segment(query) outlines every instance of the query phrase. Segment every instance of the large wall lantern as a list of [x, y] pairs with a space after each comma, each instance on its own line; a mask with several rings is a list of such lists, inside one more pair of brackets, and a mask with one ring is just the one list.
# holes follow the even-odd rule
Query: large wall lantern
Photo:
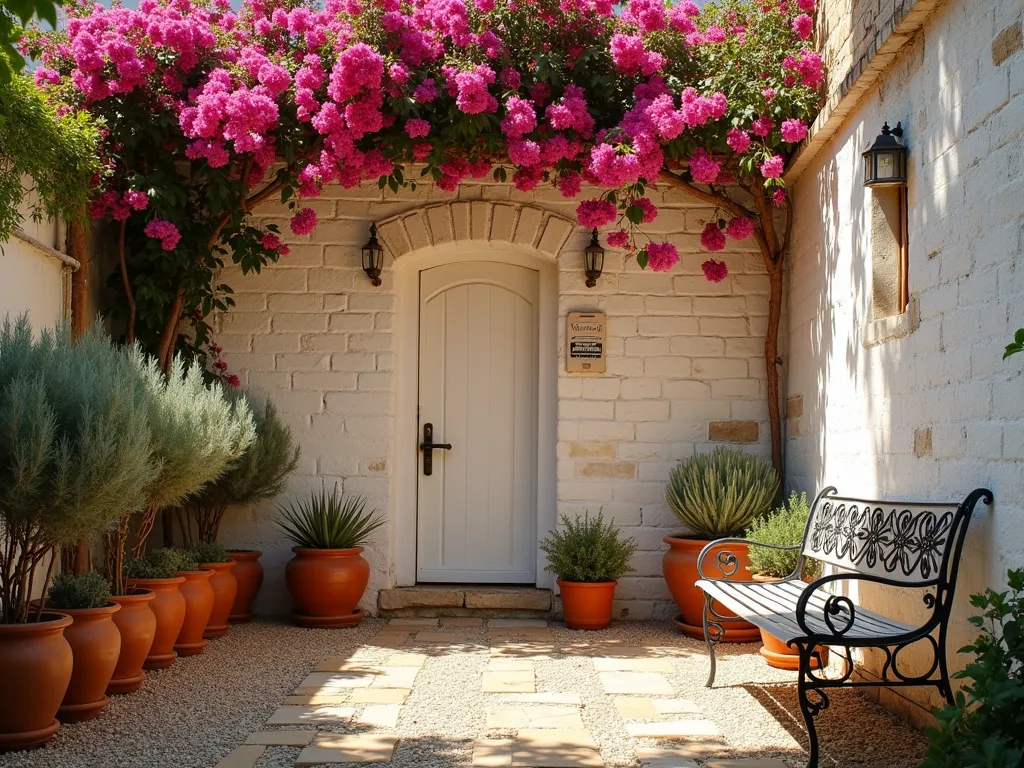
[[873, 145], [863, 153], [865, 164], [865, 187], [881, 187], [902, 186], [907, 183], [906, 162], [907, 150], [902, 141], [904, 132], [899, 121], [895, 129], [891, 129], [886, 121], [883, 127], [882, 134], [877, 137]]
[[591, 288], [596, 286], [597, 279], [602, 275], [605, 252], [599, 241], [596, 227], [592, 234], [592, 239], [589, 245], [584, 249], [584, 261], [586, 280], [586, 286]]
[[382, 283], [380, 276], [382, 271], [383, 261], [383, 249], [377, 238], [377, 232], [375, 224], [371, 224], [370, 231], [370, 239], [362, 248], [362, 266], [374, 286], [380, 286]]

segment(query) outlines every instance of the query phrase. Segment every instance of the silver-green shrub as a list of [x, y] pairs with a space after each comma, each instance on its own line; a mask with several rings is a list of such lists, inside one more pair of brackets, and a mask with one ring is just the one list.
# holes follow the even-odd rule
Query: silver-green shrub
[[682, 462], [671, 471], [666, 491], [667, 503], [680, 522], [698, 538], [710, 540], [738, 535], [755, 519], [767, 513], [779, 489], [780, 481], [777, 473], [768, 461], [739, 451], [720, 447], [709, 453], [697, 454]]
[[633, 570], [629, 562], [637, 548], [635, 540], [631, 538], [621, 539], [619, 528], [612, 522], [606, 523], [600, 513], [596, 518], [582, 517], [573, 518], [563, 515], [561, 519], [562, 526], [551, 533], [538, 545], [549, 559], [545, 570], [556, 575], [561, 581], [593, 583], [615, 581]]
[[375, 515], [375, 510], [366, 511], [366, 499], [360, 496], [348, 497], [340, 493], [337, 484], [329, 494], [324, 488], [320, 492], [311, 494], [309, 500], [302, 500], [280, 508], [281, 516], [277, 523], [289, 540], [299, 547], [314, 549], [345, 549], [363, 546], [368, 540], [371, 534], [385, 523], [385, 518]]
[[[797, 545], [802, 542], [810, 511], [806, 494], [798, 494], [794, 491], [790, 496], [787, 504], [783, 504], [767, 517], [755, 520], [748, 529], [746, 538], [760, 543], [781, 546]], [[752, 545], [749, 549], [750, 570], [753, 574], [781, 578], [791, 575], [796, 569], [800, 550], [776, 550]], [[803, 578], [817, 577], [821, 569], [821, 563], [812, 559], [805, 559]]]
[[223, 545], [215, 542], [201, 542], [191, 547], [190, 551], [193, 557], [199, 564], [214, 563], [223, 563], [230, 562], [232, 558], [230, 556]]
[[49, 591], [47, 606], [52, 608], [59, 609], [84, 609], [99, 608], [105, 606], [110, 599], [111, 593], [109, 584], [99, 573], [95, 572], [80, 574], [65, 572], [57, 575], [54, 579]]

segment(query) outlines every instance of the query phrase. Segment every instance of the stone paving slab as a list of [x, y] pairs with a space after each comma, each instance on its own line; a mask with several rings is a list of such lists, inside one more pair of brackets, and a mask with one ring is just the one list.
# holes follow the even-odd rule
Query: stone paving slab
[[656, 699], [632, 697], [616, 697], [615, 702], [616, 707], [623, 718], [629, 720], [636, 720], [653, 719], [669, 715], [682, 714], [698, 714], [701, 710], [694, 702], [683, 699]]
[[352, 690], [349, 700], [352, 703], [362, 703], [366, 704], [379, 703], [404, 703], [411, 692], [411, 689], [393, 688], [364, 688]]
[[386, 665], [388, 667], [412, 667], [421, 668], [424, 664], [427, 658], [426, 654], [416, 653], [396, 653], [389, 658]]
[[286, 705], [303, 706], [311, 706], [336, 705], [345, 704], [350, 701], [350, 697], [347, 691], [336, 694], [290, 695], [286, 696], [283, 703]]
[[587, 730], [548, 730], [524, 729], [519, 731], [513, 740], [512, 759], [512, 766], [528, 766], [532, 768], [601, 768], [604, 764], [598, 751], [596, 742]]
[[585, 726], [580, 715], [579, 707], [539, 706], [521, 706], [519, 707], [489, 707], [487, 711], [487, 729], [538, 729], [553, 728], [583, 730]]
[[489, 671], [532, 671], [534, 668], [533, 662], [529, 659], [517, 658], [495, 657], [490, 659], [486, 668]]
[[393, 618], [389, 620], [387, 625], [388, 629], [409, 628], [436, 627], [439, 621], [435, 618]]
[[638, 657], [634, 658], [620, 657], [597, 657], [593, 659], [595, 667], [598, 672], [640, 672], [673, 673], [673, 666], [667, 658], [648, 658]]
[[697, 738], [719, 738], [723, 735], [717, 725], [712, 720], [678, 720], [665, 722], [645, 723], [630, 723], [625, 726], [630, 737], [635, 738], [690, 739]]
[[373, 683], [375, 675], [366, 673], [350, 673], [314, 672], [306, 676], [299, 685], [296, 693], [300, 695], [307, 693], [316, 693], [323, 689], [333, 688], [337, 689], [367, 687]]
[[483, 618], [465, 617], [453, 617], [449, 618], [442, 618], [441, 623], [442, 627], [482, 627], [484, 623]]
[[517, 670], [509, 671], [484, 671], [482, 675], [481, 692], [486, 693], [535, 693], [535, 680], [533, 671]]
[[304, 725], [324, 723], [329, 724], [341, 724], [349, 721], [355, 715], [355, 708], [342, 706], [321, 706], [317, 707], [303, 706], [285, 706], [277, 709], [267, 721], [267, 725]]
[[413, 687], [415, 679], [419, 671], [419, 667], [382, 667], [380, 673], [375, 676], [372, 681], [372, 688], [386, 688], [409, 689]]
[[600, 672], [599, 677], [606, 694], [650, 694], [671, 696], [675, 692], [666, 678], [661, 673], [641, 672]]
[[409, 632], [380, 632], [372, 638], [369, 644], [379, 647], [396, 648], [401, 648], [406, 646], [409, 636]]
[[758, 759], [751, 759], [723, 760], [711, 761], [707, 763], [707, 768], [788, 768], [786, 763], [777, 759], [756, 758]]
[[487, 624], [488, 628], [500, 628], [504, 629], [513, 628], [545, 628], [550, 625], [545, 619], [513, 619], [515, 618], [505, 619], [497, 618], [495, 619], [490, 619]]
[[371, 734], [320, 734], [312, 745], [303, 749], [296, 763], [297, 768], [326, 764], [351, 763], [379, 763], [391, 761], [398, 738], [394, 736]]
[[464, 633], [428, 631], [421, 631], [416, 634], [415, 642], [420, 643], [436, 643], [457, 644], [459, 645], [472, 643], [472, 640]]
[[578, 707], [582, 705], [582, 700], [580, 695], [575, 693], [565, 693], [540, 692], [536, 693], [513, 693], [501, 696], [503, 701], [527, 704], [548, 704], [574, 706]]
[[483, 739], [475, 741], [473, 745], [472, 762], [473, 768], [504, 768], [512, 765], [513, 740], [509, 739]]
[[370, 663], [363, 661], [354, 661], [345, 657], [326, 659], [318, 663], [314, 668], [314, 672], [369, 674], [376, 672], [380, 669], [380, 665]]
[[393, 728], [397, 726], [401, 711], [401, 705], [397, 704], [372, 704], [365, 707], [364, 711], [354, 720], [359, 724], [383, 728]]
[[636, 756], [640, 759], [642, 768], [698, 768], [698, 764], [684, 756], [679, 751], [661, 748], [638, 748]]
[[250, 734], [246, 739], [245, 744], [251, 745], [303, 747], [309, 745], [316, 734], [315, 731], [278, 730], [274, 731], [263, 731]]
[[265, 751], [266, 746], [246, 745], [238, 747], [229, 753], [216, 764], [215, 768], [253, 768]]

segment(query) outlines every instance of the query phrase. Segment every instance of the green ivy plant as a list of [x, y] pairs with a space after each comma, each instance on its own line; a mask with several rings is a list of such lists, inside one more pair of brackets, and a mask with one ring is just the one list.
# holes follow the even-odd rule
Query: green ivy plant
[[1013, 355], [1024, 351], [1024, 328], [1016, 330], [1014, 341], [1007, 345], [1004, 352], [1003, 357], [1004, 360]]
[[588, 516], [573, 518], [563, 515], [560, 528], [553, 531], [538, 545], [548, 557], [547, 572], [555, 574], [561, 581], [592, 583], [615, 581], [633, 570], [629, 562], [638, 546], [633, 538], [621, 538], [619, 529], [613, 522], [605, 523], [601, 513], [595, 519]]
[[[797, 494], [794, 490], [787, 501], [767, 517], [756, 519], [747, 530], [746, 538], [759, 543], [780, 546], [792, 546], [801, 544], [810, 512], [810, 508], [806, 493]], [[786, 578], [795, 572], [799, 556], [799, 550], [780, 550], [761, 547], [749, 547], [750, 573], [775, 578]], [[803, 578], [814, 578], [821, 573], [821, 563], [812, 559], [805, 559]]]
[[57, 609], [87, 609], [104, 607], [110, 599], [111, 592], [109, 583], [98, 572], [90, 572], [82, 574], [77, 574], [70, 572], [64, 572], [57, 575], [54, 579], [48, 594], [48, 606]]
[[363, 546], [368, 540], [371, 534], [384, 524], [384, 518], [375, 515], [375, 510], [366, 513], [366, 499], [360, 496], [346, 497], [335, 484], [334, 489], [329, 493], [324, 489], [309, 498], [281, 508], [281, 518], [277, 523], [289, 540], [299, 547], [313, 549], [346, 549]]
[[970, 618], [970, 623], [981, 630], [977, 639], [958, 652], [974, 654], [974, 660], [953, 677], [970, 681], [955, 695], [955, 703], [936, 712], [939, 726], [929, 731], [930, 742], [923, 768], [1019, 768], [1024, 762], [1024, 568], [1008, 572], [1009, 591], [1000, 592], [990, 589], [971, 597], [971, 604], [983, 613]]

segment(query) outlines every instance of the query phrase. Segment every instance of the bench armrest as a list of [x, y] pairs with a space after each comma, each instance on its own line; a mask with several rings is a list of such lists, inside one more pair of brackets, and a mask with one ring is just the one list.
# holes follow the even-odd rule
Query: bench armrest
[[[935, 581], [906, 583], [871, 574], [864, 574], [856, 572], [842, 572], [822, 576], [807, 585], [798, 599], [795, 618], [802, 631], [817, 643], [844, 645], [844, 636], [857, 624], [857, 606], [847, 595], [831, 594], [820, 609], [813, 606], [809, 607], [817, 619], [817, 610], [823, 611], [820, 618], [830, 630], [831, 635], [813, 631], [807, 622], [809, 602], [816, 590], [837, 581], [852, 580], [871, 582], [891, 586], [910, 588], [925, 588], [937, 586]], [[932, 631], [939, 623], [938, 611], [933, 611], [932, 617], [920, 627], [908, 632], [891, 636], [881, 636], [877, 638], [897, 643], [917, 638]], [[938, 606], [933, 594], [925, 594], [924, 600], [925, 606], [934, 609]]]
[[[739, 561], [735, 554], [727, 551], [720, 552], [717, 557], [717, 563], [720, 576], [709, 576], [704, 570], [704, 559], [711, 552], [712, 548], [725, 544], [743, 544], [779, 550], [801, 550], [801, 544], [787, 546], [766, 544], [742, 538], [723, 538], [709, 542], [701, 551], [697, 559], [697, 570], [701, 579], [712, 580], [724, 580], [736, 574], [739, 568]], [[791, 574], [785, 578], [790, 578], [794, 574]]]

